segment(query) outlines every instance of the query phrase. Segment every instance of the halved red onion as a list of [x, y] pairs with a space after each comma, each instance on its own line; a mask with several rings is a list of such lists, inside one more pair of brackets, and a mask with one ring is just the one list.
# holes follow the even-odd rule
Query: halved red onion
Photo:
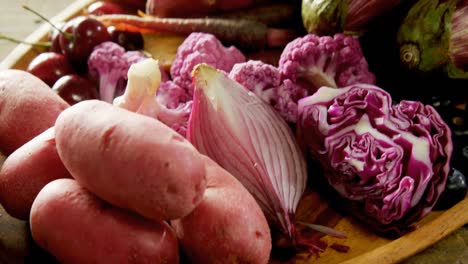
[[295, 235], [294, 218], [296, 209], [306, 186], [307, 173], [305, 160], [290, 128], [277, 112], [268, 104], [236, 82], [227, 77], [224, 73], [204, 64], [200, 64], [193, 71], [195, 87], [193, 106], [188, 126], [187, 137], [198, 150], [214, 160], [237, 178], [254, 196], [272, 225], [280, 229], [284, 234], [293, 239]]

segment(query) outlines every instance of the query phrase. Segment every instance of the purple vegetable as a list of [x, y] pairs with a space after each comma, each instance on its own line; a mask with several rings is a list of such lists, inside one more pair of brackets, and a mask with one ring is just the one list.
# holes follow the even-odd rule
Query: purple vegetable
[[[147, 83], [139, 85], [127, 85], [128, 93], [120, 98], [128, 100], [124, 102], [117, 102], [117, 105], [158, 119], [185, 137], [187, 129], [187, 125], [191, 110], [193, 93], [192, 72], [194, 67], [200, 63], [205, 63], [221, 70], [229, 72], [234, 64], [245, 61], [245, 57], [238, 49], [233, 46], [226, 48], [221, 43], [215, 36], [205, 33], [191, 33], [179, 47], [174, 61], [171, 67], [171, 82], [161, 69], [161, 81], [152, 83]], [[148, 69], [152, 63], [147, 63], [137, 67], [135, 73], [142, 72], [138, 75], [143, 75], [145, 70], [148, 71], [155, 69]], [[146, 89], [150, 89], [153, 92], [142, 92]], [[138, 98], [134, 103], [133, 97]]]
[[302, 98], [308, 95], [307, 90], [288, 79], [281, 81], [281, 74], [277, 68], [271, 65], [255, 60], [250, 60], [246, 62], [235, 64], [229, 75], [230, 78], [236, 81], [274, 107], [287, 122], [295, 123], [297, 118], [297, 101]]
[[160, 111], [158, 119], [160, 120], [180, 134], [185, 137], [187, 131], [187, 127], [192, 107], [192, 97], [188, 95], [186, 91], [178, 86], [172, 81], [166, 81], [160, 85], [158, 89], [156, 98], [160, 105], [163, 107], [164, 111]]
[[338, 88], [358, 83], [375, 84], [375, 75], [368, 70], [368, 65], [362, 53], [360, 44], [357, 38], [337, 33], [334, 37], [321, 37], [310, 34], [301, 38], [297, 38], [286, 46], [281, 55], [278, 68], [268, 64], [252, 60], [235, 65], [229, 76], [273, 106], [288, 123], [295, 123], [297, 119], [297, 100], [312, 94], [322, 86]]
[[290, 79], [294, 82], [300, 84], [310, 90], [309, 95], [322, 86], [335, 87], [333, 88], [342, 87], [357, 83], [364, 83], [375, 84], [375, 75], [369, 71], [367, 61], [363, 55], [359, 41], [356, 37], [349, 36], [339, 33], [332, 36], [318, 36], [313, 34], [309, 34], [301, 38], [298, 38], [290, 42], [285, 48], [280, 58], [279, 67], [283, 79]]
[[157, 119], [173, 129], [180, 134], [185, 136], [187, 129], [187, 125], [192, 106], [192, 100], [188, 100], [189, 97], [184, 90], [169, 80], [161, 84], [162, 77], [160, 68], [156, 60], [148, 58], [132, 65], [128, 71], [128, 82], [124, 94], [113, 101], [114, 105], [138, 113]]
[[245, 62], [245, 56], [235, 46], [225, 47], [222, 44], [214, 35], [206, 33], [200, 33], [196, 32], [189, 35], [179, 47], [174, 61], [173, 62], [170, 70], [171, 76], [175, 84], [186, 90], [190, 96], [192, 96], [194, 87], [191, 74], [195, 66], [200, 63], [205, 63], [218, 69], [229, 72], [236, 63]]
[[257, 60], [248, 60], [250, 61], [235, 64], [230, 73], [229, 72], [229, 77], [234, 80], [241, 84], [246, 88], [254, 93], [268, 103], [273, 103], [275, 100], [275, 91], [281, 83], [281, 76], [279, 70], [275, 67]]
[[391, 97], [387, 92], [373, 85], [357, 84], [340, 89], [322, 87], [313, 95], [299, 100], [299, 111], [298, 128], [300, 137], [307, 145], [313, 157], [318, 160], [323, 167], [325, 176], [329, 183], [351, 206], [351, 212], [381, 233], [392, 235], [399, 235], [413, 228], [411, 225], [425, 216], [430, 212], [444, 188], [448, 173], [452, 150], [451, 131], [434, 108], [415, 101], [405, 101], [392, 105]]
[[[278, 232], [278, 244], [286, 248], [304, 251], [310, 254], [318, 255], [328, 245], [317, 237], [309, 236], [296, 227], [296, 210], [306, 187], [307, 174], [306, 161], [293, 133], [287, 123], [270, 106], [257, 96], [226, 76], [224, 73], [205, 64], [199, 64], [194, 71], [194, 81], [195, 85], [193, 105], [193, 110], [190, 116], [187, 134], [187, 139], [203, 154], [208, 156], [238, 179], [255, 198], [262, 209], [272, 228]], [[314, 224], [304, 224], [308, 227], [328, 235], [344, 238], [345, 235], [331, 228]]]
[[147, 57], [140, 52], [134, 51], [126, 52], [124, 48], [113, 42], [104, 42], [95, 47], [88, 60], [88, 68], [90, 75], [99, 79], [99, 85], [100, 99], [111, 103], [116, 96], [117, 86], [120, 80], [127, 78], [127, 72], [130, 66], [134, 63], [142, 60]]
[[114, 26], [120, 30], [143, 33], [148, 32], [170, 33], [174, 34], [185, 35], [195, 32], [203, 32], [215, 35], [218, 38], [224, 43], [230, 43], [244, 50], [254, 51], [263, 49], [267, 46], [272, 47], [282, 47], [293, 38], [297, 36], [295, 30], [283, 28], [270, 28], [263, 23], [256, 20], [246, 19], [224, 18], [211, 18], [207, 17], [199, 18], [165, 18], [150, 16], [141, 17], [136, 15], [129, 15], [113, 14], [92, 17], [107, 26]]

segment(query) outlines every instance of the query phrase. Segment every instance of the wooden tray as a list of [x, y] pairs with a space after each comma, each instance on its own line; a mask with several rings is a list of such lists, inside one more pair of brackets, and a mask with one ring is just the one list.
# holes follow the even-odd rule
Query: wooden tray
[[[468, 196], [449, 210], [437, 212], [433, 212], [419, 223], [419, 228], [412, 232], [398, 239], [391, 240], [380, 237], [368, 231], [355, 220], [347, 216], [342, 216], [332, 208], [316, 193], [307, 193], [301, 202], [297, 216], [309, 219], [328, 218], [334, 228], [347, 234], [347, 239], [336, 239], [324, 237], [330, 244], [336, 242], [349, 246], [350, 250], [346, 253], [340, 253], [328, 248], [319, 258], [309, 257], [301, 253], [295, 258], [294, 263], [347, 263], [351, 264], [366, 263], [376, 263], [383, 264], [400, 262], [427, 248], [459, 228], [468, 223]], [[36, 246], [29, 236], [28, 223], [10, 217], [0, 207], [0, 263], [31, 263], [41, 263], [54, 260]], [[25, 69], [32, 58], [44, 50], [34, 49], [27, 45], [19, 44], [0, 64], [0, 69], [14, 68], [19, 69]], [[160, 36], [152, 37], [146, 36], [145, 40], [155, 43], [159, 43], [157, 49], [153, 47], [155, 55], [168, 62], [175, 55], [176, 45], [183, 39], [175, 37]], [[81, 13], [83, 9], [96, 0], [80, 0], [75, 2], [52, 19], [53, 23], [67, 20]], [[44, 40], [51, 28], [47, 25], [43, 25], [26, 39], [29, 43]], [[169, 51], [166, 53], [156, 53], [165, 47]], [[3, 162], [0, 157], [0, 167]]]

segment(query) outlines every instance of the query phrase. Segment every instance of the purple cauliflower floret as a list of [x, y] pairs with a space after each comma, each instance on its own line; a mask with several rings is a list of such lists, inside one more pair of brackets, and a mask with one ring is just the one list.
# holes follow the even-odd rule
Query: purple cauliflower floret
[[171, 81], [166, 81], [160, 85], [157, 91], [156, 98], [157, 102], [161, 105], [161, 110], [159, 114], [158, 119], [165, 124], [173, 129], [180, 134], [185, 137], [187, 129], [188, 120], [190, 116], [192, 106], [192, 102], [191, 98], [184, 89], [180, 88], [178, 85]]
[[444, 189], [449, 170], [449, 164], [453, 148], [450, 129], [433, 107], [414, 101], [402, 101], [394, 106], [390, 94], [375, 85], [363, 84], [357, 84], [339, 89], [322, 87], [314, 94], [298, 101], [298, 133], [300, 140], [306, 144], [312, 155], [322, 166], [327, 181], [345, 201], [353, 214], [381, 233], [396, 236], [411, 230], [414, 223], [427, 215], [433, 207]]
[[88, 59], [88, 69], [91, 76], [94, 77], [99, 78], [99, 87], [100, 99], [107, 102], [112, 103], [113, 99], [120, 94], [117, 94], [118, 88], [118, 83], [127, 78], [127, 73], [129, 68], [132, 64], [141, 61], [147, 57], [142, 53], [137, 51], [130, 51], [126, 52], [125, 49], [116, 43], [108, 41], [109, 42], [104, 42], [96, 46]]
[[113, 100], [113, 104], [119, 107], [144, 115], [157, 119], [185, 137], [188, 121], [192, 106], [192, 100], [188, 100], [189, 97], [184, 90], [171, 81], [167, 80], [161, 84], [163, 78], [161, 69], [157, 61], [151, 58], [137, 62], [130, 67], [127, 74], [128, 78], [124, 93]]
[[173, 81], [179, 86], [187, 91], [190, 96], [193, 96], [193, 91], [194, 87], [192, 81], [192, 71], [195, 66], [200, 63], [205, 63], [218, 69], [227, 72], [229, 72], [236, 63], [245, 62], [245, 57], [240, 50], [233, 46], [229, 47], [224, 47], [220, 41], [212, 34], [196, 32], [190, 34], [179, 47], [175, 58], [171, 66], [170, 73]]
[[228, 76], [242, 85], [246, 88], [254, 93], [265, 101], [271, 104], [275, 101], [275, 90], [281, 83], [281, 76], [279, 70], [275, 67], [257, 60], [248, 60], [250, 61], [235, 64]]
[[324, 86], [337, 88], [347, 86], [357, 83], [362, 83], [375, 84], [375, 75], [368, 70], [368, 64], [363, 54], [359, 40], [355, 37], [339, 33], [332, 36], [319, 36], [311, 34], [296, 39], [288, 43], [281, 54], [278, 66], [283, 79], [289, 79], [296, 83], [308, 88], [312, 95], [319, 87]]
[[279, 69], [269, 64], [256, 60], [250, 60], [246, 62], [235, 64], [228, 76], [236, 81], [274, 107], [287, 122], [295, 123], [297, 118], [297, 101], [302, 98], [308, 95], [308, 91], [304, 88], [288, 79], [281, 80], [281, 75]]
[[275, 94], [276, 98], [274, 106], [275, 108], [286, 121], [290, 123], [296, 123], [298, 114], [298, 107], [297, 103], [300, 99], [305, 97], [309, 95], [308, 90], [293, 82], [289, 79], [285, 79], [282, 83], [277, 89]]
[[176, 108], [181, 104], [185, 103], [191, 100], [191, 98], [184, 89], [180, 88], [178, 85], [171, 81], [166, 81], [161, 83], [157, 91], [157, 99], [159, 103], [165, 106], [170, 109]]

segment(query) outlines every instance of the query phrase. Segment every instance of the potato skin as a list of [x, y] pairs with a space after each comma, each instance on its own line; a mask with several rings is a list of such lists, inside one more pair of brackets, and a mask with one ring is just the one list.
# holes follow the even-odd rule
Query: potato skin
[[154, 220], [166, 220], [179, 218], [191, 212], [201, 200], [206, 186], [205, 169], [201, 155], [187, 140], [165, 125], [157, 120], [116, 107], [101, 101], [94, 100], [79, 103], [72, 106], [63, 112], [57, 120], [55, 128], [58, 152], [66, 167], [77, 181], [101, 198], [116, 206], [129, 209]]
[[5, 161], [0, 172], [0, 202], [7, 213], [16, 218], [26, 220], [29, 218], [29, 214], [33, 201], [41, 189], [48, 183], [56, 179], [63, 178], [71, 178], [58, 155], [55, 143], [55, 138], [54, 127], [48, 129], [25, 144], [13, 152]]
[[163, 222], [152, 221], [126, 210], [114, 207], [96, 197], [72, 179], [58, 179], [46, 185], [39, 193], [33, 204], [30, 219], [30, 226], [33, 239], [43, 248], [55, 256], [60, 262], [69, 264], [80, 263], [179, 263], [178, 243], [173, 231], [167, 223]]
[[8, 155], [40, 133], [53, 126], [58, 115], [69, 106], [62, 98], [53, 92], [49, 86], [35, 76], [25, 71], [19, 70], [8, 69], [0, 71], [0, 150], [3, 154]]
[[266, 218], [253, 197], [243, 186], [239, 181], [209, 158], [205, 158], [207, 183], [207, 188], [202, 201], [193, 212], [183, 218], [171, 221], [182, 248], [191, 263], [242, 263], [263, 264], [268, 263], [272, 245], [270, 230]]

